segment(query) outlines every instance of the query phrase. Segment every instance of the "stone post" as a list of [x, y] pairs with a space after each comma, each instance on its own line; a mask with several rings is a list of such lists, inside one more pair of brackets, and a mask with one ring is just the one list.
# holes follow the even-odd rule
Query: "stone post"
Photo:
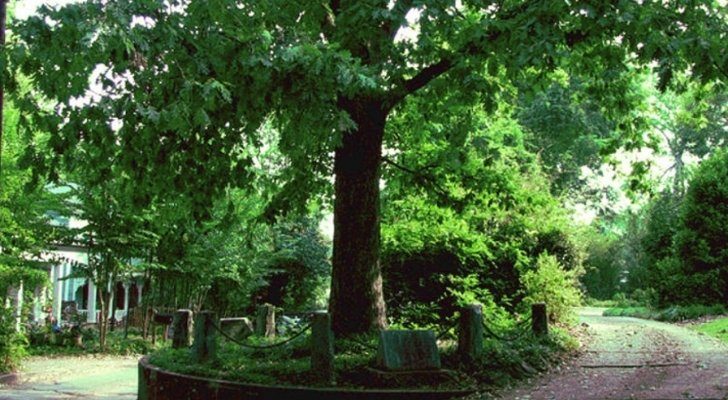
[[214, 313], [209, 311], [203, 311], [198, 313], [194, 324], [194, 332], [193, 355], [196, 361], [199, 363], [214, 359], [216, 354], [216, 333], [214, 325], [217, 321]]
[[275, 316], [275, 306], [268, 304], [265, 304], [258, 306], [256, 315], [255, 334], [258, 336], [263, 336], [267, 338], [274, 338], [276, 333]]
[[331, 323], [329, 314], [324, 312], [317, 312], [313, 314], [311, 338], [311, 370], [316, 377], [322, 382], [329, 384], [335, 384], [334, 357], [334, 337], [331, 328]]
[[172, 347], [176, 349], [179, 348], [184, 348], [190, 346], [192, 337], [191, 333], [192, 329], [193, 313], [190, 309], [180, 309], [175, 312], [172, 323], [172, 329], [173, 333], [172, 340]]
[[544, 336], [548, 334], [548, 325], [547, 308], [545, 303], [536, 303], [532, 305], [532, 329], [533, 333], [537, 336]]
[[93, 279], [88, 278], [88, 289], [87, 308], [87, 323], [96, 323], [97, 321], [96, 309], [97, 293], [97, 289]]
[[473, 361], [479, 358], [482, 353], [483, 347], [483, 320], [482, 305], [478, 304], [471, 304], [461, 310], [461, 314], [459, 322], [458, 351], [461, 356], [466, 360]]

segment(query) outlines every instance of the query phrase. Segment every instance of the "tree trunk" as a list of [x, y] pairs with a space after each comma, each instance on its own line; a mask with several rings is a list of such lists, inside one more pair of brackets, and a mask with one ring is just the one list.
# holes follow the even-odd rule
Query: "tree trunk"
[[329, 307], [332, 318], [332, 328], [337, 337], [383, 329], [386, 325], [386, 315], [379, 258], [380, 243], [379, 184], [382, 144], [386, 115], [380, 103], [375, 101], [358, 100], [354, 101], [342, 101], [342, 105], [357, 125], [356, 130], [343, 134], [341, 146], [336, 150], [334, 163], [335, 183], [333, 263], [330, 303]]
[[[0, 188], [2, 188], [2, 164], [3, 142], [3, 136], [4, 130], [3, 126], [4, 100], [4, 85], [0, 85]], [[5, 42], [6, 18], [6, 10], [7, 0], [0, 0], [0, 46], [4, 52]]]
[[[98, 322], [99, 332], [99, 345], [102, 352], [105, 350], [106, 344], [107, 322], [108, 304], [108, 300], [105, 294], [105, 290], [102, 289], [99, 297], [100, 307], [100, 314]], [[102, 288], [106, 286], [98, 286]]]

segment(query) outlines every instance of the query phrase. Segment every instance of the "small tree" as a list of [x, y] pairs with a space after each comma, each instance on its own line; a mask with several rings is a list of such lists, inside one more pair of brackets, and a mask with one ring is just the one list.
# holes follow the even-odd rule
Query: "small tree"
[[567, 271], [561, 266], [556, 258], [546, 253], [542, 253], [538, 258], [534, 269], [526, 272], [522, 277], [521, 282], [527, 295], [524, 301], [528, 304], [542, 302], [548, 304], [549, 319], [556, 322], [568, 321], [574, 317], [573, 308], [580, 304], [580, 293], [577, 287], [577, 277], [575, 271]]

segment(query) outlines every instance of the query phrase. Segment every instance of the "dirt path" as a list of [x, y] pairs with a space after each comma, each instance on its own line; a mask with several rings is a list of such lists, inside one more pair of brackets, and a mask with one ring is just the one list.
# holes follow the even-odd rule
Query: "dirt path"
[[585, 308], [580, 311], [580, 320], [588, 325], [594, 339], [586, 347], [584, 354], [559, 370], [530, 380], [516, 388], [500, 393], [502, 399], [580, 399], [728, 399], [728, 347], [714, 339], [676, 325], [625, 317], [602, 317], [600, 308]]
[[85, 357], [32, 358], [24, 362], [24, 368], [20, 375], [20, 382], [10, 387], [0, 386], [0, 400], [82, 399], [117, 400], [127, 400], [136, 399], [137, 385], [137, 367], [138, 357], [103, 357], [83, 356]]

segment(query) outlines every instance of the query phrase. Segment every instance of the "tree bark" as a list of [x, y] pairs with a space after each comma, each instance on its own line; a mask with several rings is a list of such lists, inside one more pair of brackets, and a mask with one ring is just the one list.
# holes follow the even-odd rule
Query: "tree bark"
[[341, 146], [336, 150], [334, 162], [335, 182], [333, 263], [330, 305], [329, 309], [332, 319], [332, 329], [337, 336], [345, 336], [384, 328], [386, 324], [386, 313], [382, 287], [382, 278], [379, 262], [380, 240], [380, 215], [379, 184], [382, 144], [386, 115], [382, 102], [358, 99], [340, 101], [341, 107], [348, 112], [358, 127], [353, 131], [344, 133]]

